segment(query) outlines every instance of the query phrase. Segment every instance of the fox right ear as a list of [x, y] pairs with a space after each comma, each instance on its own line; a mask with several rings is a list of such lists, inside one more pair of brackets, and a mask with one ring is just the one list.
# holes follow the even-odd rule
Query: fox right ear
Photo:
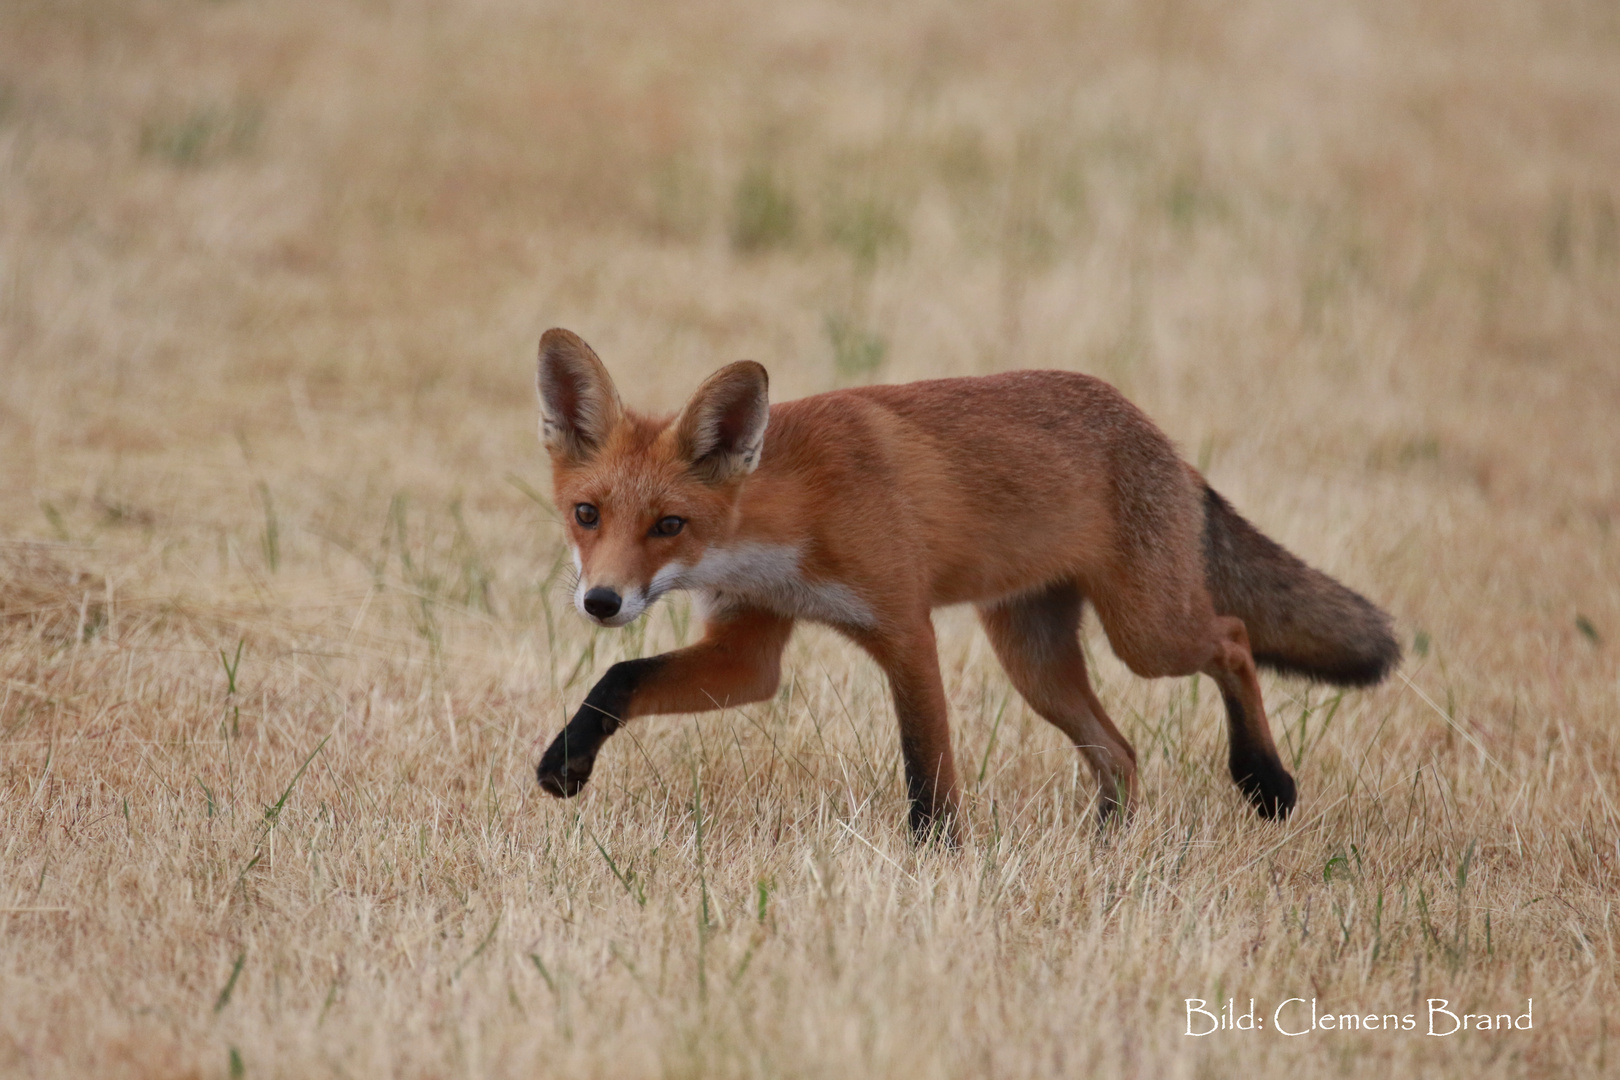
[[718, 485], [747, 475], [758, 466], [769, 416], [768, 377], [764, 367], [753, 361], [740, 361], [722, 368], [701, 385], [676, 421], [677, 443], [694, 473], [706, 483]]
[[573, 461], [585, 461], [601, 449], [622, 414], [622, 404], [606, 368], [588, 344], [570, 331], [555, 327], [545, 332], [540, 342], [537, 382], [541, 413], [540, 436], [549, 453]]

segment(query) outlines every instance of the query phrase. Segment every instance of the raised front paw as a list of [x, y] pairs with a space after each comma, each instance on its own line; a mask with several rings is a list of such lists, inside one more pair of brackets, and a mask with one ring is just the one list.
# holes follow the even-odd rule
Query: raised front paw
[[588, 782], [594, 765], [595, 752], [568, 754], [568, 741], [564, 735], [559, 735], [544, 754], [536, 772], [539, 784], [547, 793], [560, 798], [570, 798], [580, 793]]

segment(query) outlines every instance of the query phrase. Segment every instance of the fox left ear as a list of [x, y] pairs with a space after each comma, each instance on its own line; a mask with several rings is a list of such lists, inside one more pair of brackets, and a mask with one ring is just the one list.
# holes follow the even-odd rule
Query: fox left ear
[[718, 484], [751, 473], [759, 464], [768, 417], [768, 375], [763, 366], [753, 361], [740, 361], [722, 368], [701, 385], [675, 422], [679, 449], [694, 471], [705, 483]]
[[585, 462], [604, 446], [614, 426], [619, 422], [623, 411], [617, 391], [604, 365], [587, 343], [570, 331], [555, 327], [545, 332], [540, 343], [537, 383], [541, 410], [541, 438], [550, 453], [575, 462]]

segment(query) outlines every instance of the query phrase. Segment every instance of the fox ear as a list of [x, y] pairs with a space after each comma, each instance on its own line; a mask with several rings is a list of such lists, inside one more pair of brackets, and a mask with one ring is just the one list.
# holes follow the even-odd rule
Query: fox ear
[[553, 328], [545, 332], [540, 342], [537, 382], [541, 413], [540, 433], [542, 442], [553, 455], [576, 461], [585, 461], [601, 449], [622, 414], [622, 405], [606, 368], [588, 344], [568, 330]]
[[760, 364], [742, 360], [719, 370], [701, 385], [675, 422], [679, 449], [696, 475], [706, 483], [717, 484], [751, 473], [759, 463], [769, 412], [767, 372]]

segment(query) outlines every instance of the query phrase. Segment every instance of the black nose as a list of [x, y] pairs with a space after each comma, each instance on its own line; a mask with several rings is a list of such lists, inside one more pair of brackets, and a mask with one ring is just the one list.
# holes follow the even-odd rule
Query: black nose
[[600, 587], [589, 589], [583, 599], [583, 606], [587, 613], [598, 619], [607, 619], [617, 614], [621, 606], [621, 597], [611, 589]]

